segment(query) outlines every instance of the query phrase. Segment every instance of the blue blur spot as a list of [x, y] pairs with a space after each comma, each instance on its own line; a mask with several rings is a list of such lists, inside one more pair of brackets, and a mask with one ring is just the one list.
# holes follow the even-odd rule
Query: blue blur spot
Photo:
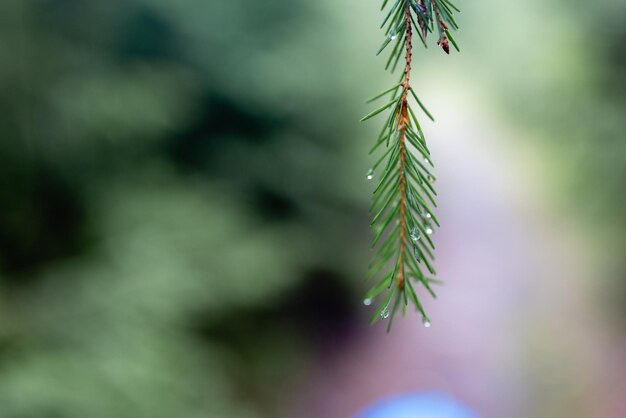
[[468, 409], [452, 398], [444, 394], [435, 392], [422, 392], [390, 397], [374, 404], [356, 416], [355, 418], [478, 418], [480, 417]]

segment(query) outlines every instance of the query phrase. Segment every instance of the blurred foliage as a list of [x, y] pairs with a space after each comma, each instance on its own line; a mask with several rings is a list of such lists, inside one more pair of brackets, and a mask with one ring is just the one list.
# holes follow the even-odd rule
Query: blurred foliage
[[[243, 2], [186, 0], [22, 0], [0, 2], [0, 368], [0, 417], [282, 417], [285, 400], [299, 373], [305, 373], [307, 352], [322, 336], [343, 337], [349, 323], [368, 255], [364, 138], [355, 123], [366, 109], [355, 105], [367, 97], [359, 91], [370, 73], [381, 82], [366, 91], [384, 86], [374, 54], [378, 32], [362, 33], [354, 18], [379, 19], [375, 6], [368, 17], [335, 0]], [[478, 61], [491, 89], [498, 92], [528, 130], [539, 130], [571, 180], [572, 206], [590, 214], [596, 228], [608, 223], [614, 244], [614, 274], [622, 283], [626, 272], [623, 255], [626, 216], [624, 211], [626, 83], [625, 2], [602, 0], [591, 6], [582, 2], [492, 2], [461, 5], [465, 47], [461, 59]], [[478, 80], [480, 71], [465, 71]]]
[[355, 133], [343, 128], [341, 73], [308, 71], [329, 52], [315, 46], [324, 39], [310, 36], [329, 24], [326, 8], [305, 2], [210, 2], [190, 0], [28, 0], [0, 2], [0, 218], [0, 277], [3, 290], [0, 305], [0, 417], [280, 417], [285, 394], [304, 365], [310, 344], [339, 328], [353, 315], [349, 300], [356, 300], [349, 283], [359, 282], [365, 248], [354, 247], [366, 237], [366, 215], [361, 208], [365, 193], [345, 184], [354, 176], [352, 159]]
[[591, 57], [594, 64], [593, 93], [589, 99], [581, 98], [590, 107], [595, 105], [594, 111], [589, 112], [590, 123], [585, 123], [583, 118], [576, 118], [575, 132], [579, 130], [590, 139], [585, 145], [578, 161], [585, 169], [576, 171], [581, 174], [587, 170], [591, 173], [584, 184], [580, 174], [577, 179], [583, 184], [583, 188], [594, 191], [594, 198], [598, 200], [592, 215], [597, 219], [603, 220], [605, 224], [601, 229], [608, 230], [607, 250], [609, 261], [608, 274], [612, 282], [606, 292], [616, 309], [621, 315], [617, 322], [624, 326], [626, 315], [626, 260], [623, 253], [626, 246], [626, 165], [626, 53], [626, 3], [619, 1], [602, 0], [592, 14], [584, 17], [584, 22], [589, 31], [597, 30], [596, 35], [601, 41], [597, 43], [598, 49], [591, 48]]

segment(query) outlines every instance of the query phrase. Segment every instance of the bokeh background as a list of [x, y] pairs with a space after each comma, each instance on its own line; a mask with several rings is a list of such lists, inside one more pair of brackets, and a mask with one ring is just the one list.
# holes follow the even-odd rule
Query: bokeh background
[[0, 9], [0, 418], [199, 417], [346, 418], [380, 398], [409, 391], [435, 390], [457, 399], [485, 418], [626, 418], [626, 2], [615, 0], [458, 1], [461, 53], [447, 56], [434, 46], [416, 53], [415, 86], [438, 121], [424, 126], [434, 152], [442, 227], [436, 234], [439, 278], [445, 281], [437, 300], [425, 302], [434, 325], [425, 330], [416, 314], [397, 322], [388, 336], [383, 326], [367, 327], [370, 310], [361, 303], [370, 251], [367, 207], [373, 186], [364, 177], [372, 161], [366, 154], [378, 130], [376, 123], [360, 124], [367, 98], [390, 85], [381, 59], [374, 56], [380, 42], [378, 2], [279, 0], [237, 2], [222, 0], [3, 0]]

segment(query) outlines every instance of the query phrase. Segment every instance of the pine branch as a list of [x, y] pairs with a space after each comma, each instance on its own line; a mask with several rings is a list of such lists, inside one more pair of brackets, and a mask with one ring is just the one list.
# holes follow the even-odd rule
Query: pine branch
[[369, 276], [376, 279], [376, 283], [365, 296], [364, 305], [371, 305], [375, 298], [383, 297], [370, 322], [390, 318], [387, 329], [390, 330], [394, 316], [401, 309], [405, 314], [410, 300], [422, 316], [424, 325], [430, 327], [430, 320], [424, 310], [416, 291], [421, 284], [433, 297], [437, 297], [431, 285], [439, 282], [430, 276], [437, 274], [432, 266], [434, 246], [431, 235], [439, 223], [432, 210], [436, 205], [434, 184], [435, 178], [427, 166], [433, 167], [431, 156], [420, 124], [409, 102], [409, 94], [428, 118], [435, 120], [411, 87], [411, 70], [413, 59], [413, 34], [414, 30], [426, 47], [428, 35], [436, 30], [438, 34], [437, 44], [449, 55], [449, 42], [458, 50], [456, 42], [449, 32], [449, 28], [459, 29], [452, 13], [460, 11], [448, 0], [396, 0], [391, 3], [387, 0], [383, 0], [382, 11], [389, 7], [381, 27], [385, 29], [386, 37], [377, 54], [382, 53], [389, 45], [393, 45], [385, 66], [393, 71], [404, 56], [404, 70], [397, 84], [372, 98], [367, 103], [391, 96], [390, 100], [364, 117], [363, 122], [388, 110], [388, 114], [382, 130], [370, 153], [377, 151], [384, 144], [385, 150], [367, 174], [369, 180], [373, 179], [377, 170], [382, 168], [378, 184], [374, 191], [370, 210], [373, 214], [372, 226], [374, 230], [372, 245], [377, 251], [370, 264]]

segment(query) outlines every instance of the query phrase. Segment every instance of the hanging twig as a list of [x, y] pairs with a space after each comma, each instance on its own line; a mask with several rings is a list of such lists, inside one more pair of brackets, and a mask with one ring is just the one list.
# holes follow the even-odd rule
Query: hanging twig
[[[393, 47], [386, 64], [393, 71], [404, 54], [404, 69], [398, 84], [374, 97], [369, 102], [390, 96], [391, 100], [361, 119], [367, 120], [387, 110], [390, 112], [370, 154], [384, 146], [385, 150], [367, 174], [369, 180], [374, 179], [376, 171], [380, 171], [380, 179], [374, 191], [373, 201], [370, 209], [373, 214], [372, 225], [374, 229], [373, 247], [377, 247], [377, 252], [370, 264], [370, 276], [379, 278], [366, 296], [363, 304], [370, 305], [375, 297], [387, 293], [372, 317], [371, 322], [391, 317], [388, 326], [389, 331], [394, 316], [401, 307], [405, 313], [410, 299], [421, 314], [425, 326], [430, 326], [430, 321], [421, 304], [416, 292], [417, 286], [422, 286], [435, 298], [431, 285], [437, 281], [423, 273], [424, 268], [431, 276], [436, 274], [432, 265], [434, 245], [431, 238], [434, 229], [439, 223], [432, 210], [436, 206], [434, 184], [435, 178], [427, 166], [434, 167], [421, 127], [409, 103], [410, 96], [428, 117], [434, 120], [411, 87], [411, 69], [413, 58], [413, 28], [425, 46], [428, 35], [436, 26], [439, 37], [436, 43], [449, 54], [449, 40], [458, 51], [457, 45], [448, 28], [459, 28], [451, 15], [459, 10], [449, 0], [395, 0], [388, 10], [381, 28], [386, 27], [386, 38], [379, 50], [378, 55], [393, 42]], [[384, 0], [381, 10], [385, 10], [388, 0]]]

